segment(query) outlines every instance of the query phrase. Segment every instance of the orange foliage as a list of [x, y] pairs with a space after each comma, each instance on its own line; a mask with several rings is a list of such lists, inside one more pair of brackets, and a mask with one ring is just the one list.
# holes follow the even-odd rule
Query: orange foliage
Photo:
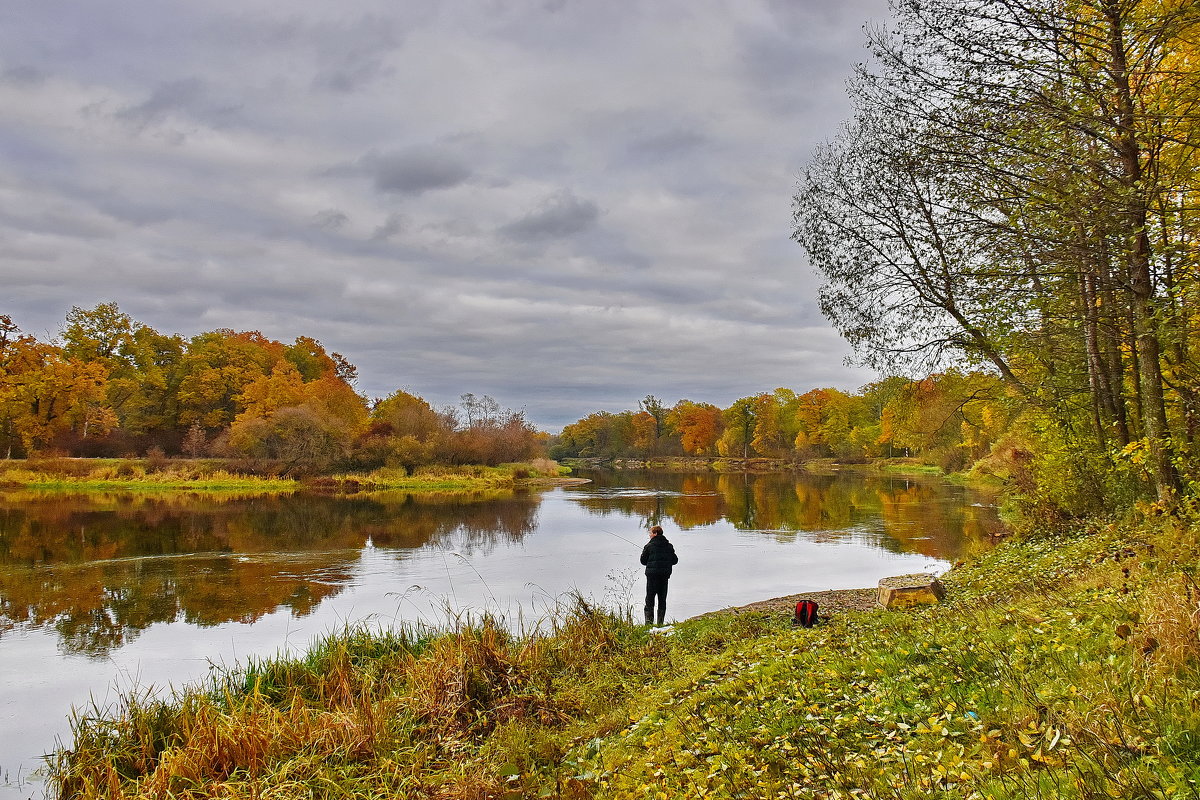
[[668, 413], [667, 422], [680, 434], [681, 446], [685, 452], [692, 455], [704, 455], [711, 454], [723, 431], [721, 410], [713, 405], [682, 400]]

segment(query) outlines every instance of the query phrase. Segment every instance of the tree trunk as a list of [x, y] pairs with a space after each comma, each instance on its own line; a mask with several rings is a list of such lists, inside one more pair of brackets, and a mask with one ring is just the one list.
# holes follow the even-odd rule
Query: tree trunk
[[1122, 169], [1120, 180], [1124, 193], [1124, 209], [1128, 239], [1128, 270], [1133, 328], [1138, 354], [1138, 382], [1141, 398], [1142, 426], [1150, 448], [1150, 471], [1160, 501], [1172, 502], [1179, 488], [1179, 479], [1172, 462], [1172, 450], [1166, 416], [1161, 367], [1161, 349], [1155, 326], [1153, 305], [1152, 250], [1147, 228], [1148, 212], [1146, 202], [1141, 148], [1136, 129], [1136, 109], [1129, 79], [1127, 51], [1124, 39], [1122, 8], [1116, 0], [1105, 0], [1103, 10], [1109, 26], [1110, 68], [1115, 90], [1117, 107], [1117, 142]]
[[1097, 430], [1098, 442], [1102, 448], [1108, 446], [1110, 429], [1116, 426], [1117, 418], [1116, 402], [1102, 356], [1099, 341], [1097, 303], [1094, 274], [1084, 271], [1079, 277], [1080, 301], [1082, 308], [1088, 379], [1092, 397], [1092, 411]]

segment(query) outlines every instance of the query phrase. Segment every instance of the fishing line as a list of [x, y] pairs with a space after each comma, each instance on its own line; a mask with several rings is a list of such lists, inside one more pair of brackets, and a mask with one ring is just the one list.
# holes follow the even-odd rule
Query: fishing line
[[615, 537], [624, 541], [632, 545], [637, 545], [638, 543], [628, 539], [627, 538], [606, 529], [600, 529], [602, 532]]

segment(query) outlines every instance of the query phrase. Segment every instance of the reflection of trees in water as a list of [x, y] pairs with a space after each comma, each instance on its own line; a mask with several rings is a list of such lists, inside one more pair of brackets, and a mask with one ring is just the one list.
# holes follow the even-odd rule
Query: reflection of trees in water
[[997, 533], [1001, 526], [994, 509], [982, 507], [973, 501], [978, 499], [960, 487], [944, 487], [921, 482], [911, 482], [906, 486], [902, 480], [892, 480], [896, 487], [885, 496], [881, 511], [888, 534], [907, 551], [940, 558], [959, 558], [975, 543], [983, 542]]
[[537, 496], [503, 493], [424, 496], [390, 493], [349, 497], [298, 495], [282, 497], [230, 498], [176, 494], [159, 496], [109, 495], [68, 495], [0, 496], [0, 632], [19, 626], [56, 627], [67, 650], [101, 656], [155, 623], [181, 620], [202, 627], [232, 621], [251, 622], [285, 607], [298, 617], [311, 613], [322, 600], [340, 593], [352, 577], [362, 548], [369, 538], [379, 547], [409, 550], [436, 543], [462, 531], [461, 547], [489, 550], [502, 541], [516, 541], [536, 527]]
[[678, 474], [674, 473], [640, 473], [635, 479], [646, 491], [623, 495], [620, 491], [608, 494], [609, 483], [603, 479], [595, 482], [598, 492], [577, 498], [580, 505], [597, 515], [619, 514], [639, 516], [653, 523], [668, 519], [685, 530], [726, 520], [739, 530], [769, 532], [778, 540], [790, 540], [802, 533], [811, 541], [832, 541], [863, 535], [864, 527], [877, 528], [881, 520], [884, 535], [874, 541], [879, 546], [896, 553], [917, 553], [946, 560], [958, 557], [970, 542], [980, 541], [1000, 527], [993, 510], [970, 505], [963, 489], [940, 482], [849, 473], [824, 475], [777, 473]]
[[96, 560], [191, 553], [269, 553], [361, 548], [370, 537], [376, 545], [413, 548], [436, 542], [460, 530], [472, 547], [489, 547], [503, 541], [518, 541], [536, 527], [537, 495], [505, 493], [464, 493], [425, 495], [395, 492], [350, 496], [298, 495], [219, 499], [201, 495], [137, 496], [45, 495], [14, 501], [0, 494], [0, 566], [91, 562]]
[[540, 496], [523, 493], [481, 493], [476, 494], [418, 495], [384, 496], [384, 512], [374, 524], [366, 528], [376, 546], [409, 548], [447, 543], [454, 534], [461, 534], [458, 545], [469, 552], [489, 553], [500, 543], [517, 542], [536, 529]]
[[[0, 572], [0, 630], [17, 626], [54, 626], [61, 636], [64, 650], [102, 656], [154, 624], [182, 619], [193, 625], [210, 626], [230, 621], [250, 622], [283, 607], [300, 617], [310, 612], [322, 599], [338, 594], [351, 577], [354, 559], [339, 553], [320, 553], [297, 559], [226, 556], [187, 556], [106, 561], [50, 567], [8, 569]], [[307, 578], [319, 573], [319, 581]]]
[[31, 501], [0, 499], [0, 564], [25, 565], [87, 562], [104, 559], [204, 552], [260, 552], [287, 551], [355, 545], [354, 536], [344, 537], [339, 510], [327, 502], [314, 502], [302, 496], [220, 499], [210, 496], [175, 494], [163, 496], [95, 496], [85, 495], [41, 496]]

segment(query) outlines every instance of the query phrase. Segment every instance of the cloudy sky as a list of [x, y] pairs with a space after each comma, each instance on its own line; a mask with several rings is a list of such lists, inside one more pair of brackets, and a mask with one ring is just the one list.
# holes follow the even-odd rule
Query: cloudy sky
[[132, 317], [165, 333], [190, 335], [220, 327], [259, 331], [283, 341], [311, 335], [359, 366], [359, 389], [375, 397], [402, 387], [442, 406], [465, 392], [490, 395], [551, 431], [592, 411], [634, 408], [646, 394], [725, 404], [776, 386], [856, 388], [873, 376], [843, 364], [846, 348], [815, 308], [816, 279], [791, 235], [791, 195], [809, 154], [849, 113], [844, 81], [864, 54], [862, 25], [886, 14], [886, 0], [478, 0], [470, 3], [427, 0], [8, 0], [0, 11], [0, 311], [40, 339], [56, 335], [69, 308], [114, 300]]

